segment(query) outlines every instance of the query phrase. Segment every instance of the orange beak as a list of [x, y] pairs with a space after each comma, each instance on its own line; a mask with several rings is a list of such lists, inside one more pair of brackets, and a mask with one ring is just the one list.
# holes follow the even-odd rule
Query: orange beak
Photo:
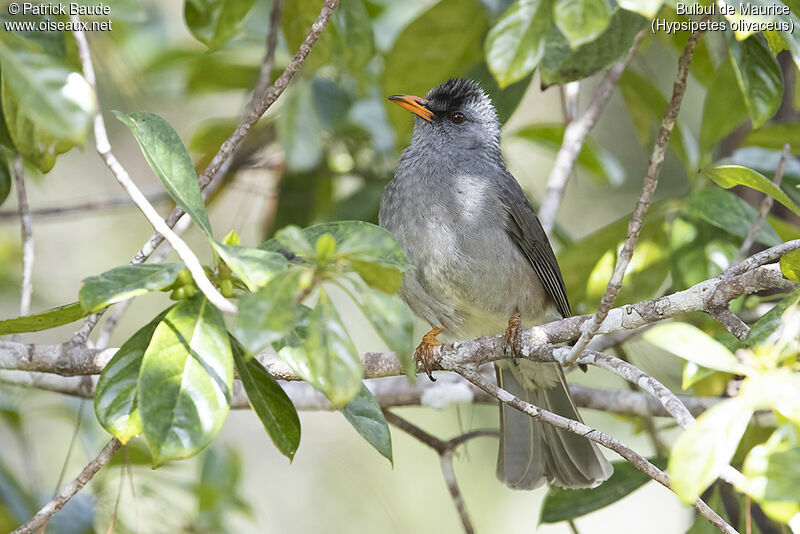
[[435, 114], [430, 110], [423, 106], [428, 103], [428, 100], [416, 96], [408, 95], [393, 95], [388, 97], [389, 100], [395, 103], [427, 121], [431, 123], [431, 117]]

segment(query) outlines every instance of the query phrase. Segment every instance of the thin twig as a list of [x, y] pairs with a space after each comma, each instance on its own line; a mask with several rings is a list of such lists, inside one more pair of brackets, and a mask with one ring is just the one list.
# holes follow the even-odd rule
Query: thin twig
[[[760, 234], [763, 224], [773, 205], [774, 199], [769, 195], [765, 194], [760, 206], [758, 217], [755, 223], [751, 228], [743, 242], [732, 264], [738, 264], [744, 259]], [[773, 183], [778, 187], [780, 187], [784, 172], [786, 162], [790, 152], [790, 146], [788, 143], [784, 145], [774, 177]]]
[[20, 303], [20, 316], [28, 315], [32, 298], [33, 286], [32, 278], [34, 261], [34, 245], [31, 216], [25, 187], [23, 161], [20, 155], [16, 154], [14, 160], [13, 171], [18, 201], [18, 209], [20, 220], [21, 238], [23, 246], [23, 270]]
[[[472, 368], [463, 367], [456, 371], [472, 383], [503, 403], [513, 407], [518, 410], [541, 422], [546, 423], [586, 438], [599, 444], [615, 452], [648, 476], [666, 487], [670, 489], [670, 483], [667, 475], [639, 454], [616, 439], [604, 433], [577, 421], [566, 418], [523, 401], [514, 395], [492, 383]], [[736, 530], [729, 525], [699, 498], [694, 504], [695, 509], [721, 531], [727, 534], [737, 534]]]
[[[77, 213], [82, 214], [92, 211], [99, 211], [119, 207], [132, 207], [133, 204], [129, 196], [124, 195], [114, 197], [75, 203], [70, 205], [35, 209], [30, 210], [30, 215], [34, 218], [60, 217]], [[149, 202], [154, 203], [170, 200], [168, 193], [164, 191], [159, 191], [145, 194]], [[20, 210], [14, 211], [0, 211], [0, 223], [4, 220], [18, 217], [22, 214]]]
[[95, 103], [94, 131], [97, 151], [118, 182], [128, 194], [156, 231], [165, 237], [182, 260], [192, 275], [199, 289], [211, 303], [224, 312], [233, 314], [237, 312], [237, 307], [220, 293], [207, 276], [200, 261], [191, 249], [166, 223], [135, 184], [128, 173], [117, 159], [111, 150], [111, 146], [107, 136], [97, 93], [95, 75], [87, 39], [80, 27], [79, 17], [71, 14], [70, 19], [77, 27], [73, 32], [76, 41], [84, 75], [93, 92]]
[[89, 482], [98, 471], [110, 461], [116, 451], [123, 445], [115, 438], [107, 443], [97, 456], [81, 471], [77, 477], [70, 482], [52, 499], [47, 503], [26, 523], [14, 530], [11, 534], [31, 534], [37, 530], [56, 513], [79, 491]]
[[657, 186], [670, 137], [678, 115], [685, 90], [689, 69], [696, 44], [703, 31], [695, 31], [690, 37], [679, 60], [678, 73], [674, 83], [672, 96], [667, 106], [653, 151], [650, 159], [650, 163], [640, 196], [630, 220], [626, 238], [614, 270], [593, 321], [587, 324], [585, 329], [565, 363], [572, 364], [583, 351], [596, 332], [612, 307], [621, 288], [624, 276], [633, 255], [636, 242], [643, 225], [644, 217], [651, 203]]
[[601, 113], [611, 96], [622, 73], [635, 52], [646, 31], [642, 30], [636, 36], [625, 57], [609, 69], [596, 88], [592, 99], [582, 115], [568, 124], [565, 130], [561, 146], [558, 152], [552, 169], [548, 178], [548, 185], [540, 207], [538, 215], [544, 229], [549, 234], [553, 226], [564, 192], [568, 179], [571, 174], [578, 156], [589, 133], [596, 123]]

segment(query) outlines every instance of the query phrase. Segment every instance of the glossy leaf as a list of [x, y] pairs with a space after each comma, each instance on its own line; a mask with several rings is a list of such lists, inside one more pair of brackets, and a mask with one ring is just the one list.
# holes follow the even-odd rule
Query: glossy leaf
[[165, 187], [172, 198], [192, 219], [208, 237], [213, 235], [193, 164], [180, 138], [173, 128], [161, 116], [148, 112], [137, 112], [129, 114], [115, 112], [116, 117], [132, 131], [148, 163]]
[[413, 357], [414, 345], [413, 333], [414, 321], [414, 316], [410, 309], [398, 298], [390, 296], [381, 291], [360, 286], [357, 293], [360, 298], [357, 302], [362, 312], [381, 338], [402, 364], [407, 376], [413, 380], [416, 375], [416, 365]]
[[186, 0], [184, 7], [184, 18], [189, 29], [193, 36], [211, 48], [218, 48], [241, 32], [255, 4], [255, 0]]
[[609, 25], [612, 9], [607, 0], [556, 0], [553, 9], [553, 16], [555, 24], [568, 41], [571, 47], [575, 48], [598, 37]]
[[0, 335], [41, 331], [70, 323], [89, 315], [89, 312], [85, 311], [79, 302], [74, 303], [52, 308], [41, 313], [9, 319], [0, 321]]
[[298, 268], [293, 268], [278, 273], [263, 287], [259, 291], [243, 294], [239, 301], [239, 308], [234, 329], [235, 336], [250, 352], [255, 353], [265, 348], [289, 334], [295, 326], [299, 311], [299, 304], [297, 300], [300, 291], [299, 284], [304, 271]]
[[124, 444], [142, 432], [142, 423], [137, 400], [137, 386], [142, 359], [150, 343], [156, 328], [169, 310], [166, 310], [131, 336], [117, 351], [102, 371], [97, 383], [94, 398], [95, 413], [100, 424], [111, 434]]
[[486, 39], [485, 50], [488, 66], [501, 88], [523, 79], [535, 69], [544, 55], [546, 40], [552, 20], [552, 0], [516, 0], [491, 29]]
[[754, 410], [749, 403], [739, 398], [731, 398], [714, 406], [702, 414], [693, 425], [681, 434], [672, 449], [668, 467], [671, 478], [671, 488], [685, 503], [693, 503], [699, 496], [720, 474], [724, 467], [728, 465], [748, 424]]
[[607, 68], [625, 55], [632, 44], [636, 34], [647, 24], [647, 20], [639, 15], [623, 9], [615, 9], [606, 29], [593, 40], [585, 43], [574, 49], [570, 47], [568, 41], [554, 26], [550, 28], [540, 66], [541, 83], [545, 86], [560, 84], [586, 78]]
[[[576, 160], [580, 168], [587, 172], [593, 177], [610, 184], [618, 185], [625, 181], [626, 175], [624, 167], [615, 156], [601, 147], [591, 139], [587, 139], [583, 145]], [[530, 141], [555, 152], [559, 150], [562, 142], [565, 128], [560, 124], [533, 124], [514, 132], [512, 136]]]
[[[626, 461], [618, 461], [612, 463], [614, 470], [612, 476], [597, 488], [589, 489], [567, 490], [553, 486], [549, 487], [543, 501], [539, 523], [555, 523], [575, 519], [605, 507], [623, 498], [651, 480], [648, 476]], [[663, 469], [666, 463], [666, 459], [651, 459], [651, 463]]]
[[301, 430], [298, 414], [291, 400], [283, 389], [257, 360], [251, 355], [245, 353], [243, 348], [233, 339], [232, 346], [234, 359], [238, 373], [248, 397], [248, 402], [277, 448], [285, 456], [292, 460], [300, 442]]
[[[756, 346], [765, 343], [769, 337], [781, 324], [781, 320], [784, 312], [791, 306], [796, 304], [800, 298], [800, 291], [795, 291], [782, 299], [752, 325], [749, 333], [744, 342], [749, 346]], [[796, 266], [800, 269], [800, 263]], [[800, 256], [797, 260], [800, 261]]]
[[[489, 24], [485, 9], [480, 0], [450, 0], [437, 3], [408, 24], [398, 37], [385, 59], [381, 85], [384, 95], [404, 93], [424, 96], [428, 90], [452, 77], [464, 76], [483, 56], [481, 41]], [[386, 102], [389, 119], [398, 136], [397, 142], [402, 146], [410, 135], [414, 115], [392, 103]], [[436, 40], [436, 46], [430, 46], [430, 40], [433, 35]]]
[[[742, 199], [734, 194], [716, 187], [708, 187], [690, 195], [686, 200], [686, 213], [706, 221], [716, 227], [742, 238], [746, 237], [757, 219], [758, 215], [755, 209]], [[756, 240], [770, 246], [779, 245], [782, 241], [775, 231], [765, 221]]]
[[317, 389], [324, 393], [334, 406], [344, 406], [360, 391], [363, 370], [358, 354], [339, 316], [325, 290], [320, 290], [317, 304], [308, 314], [308, 323], [306, 336], [301, 345], [284, 346], [278, 353], [295, 372]]
[[83, 280], [83, 285], [79, 293], [81, 304], [87, 312], [95, 312], [112, 304], [154, 291], [158, 291], [169, 287], [175, 282], [178, 272], [184, 265], [179, 263], [167, 263], [163, 264], [149, 264], [127, 265], [117, 267], [97, 276], [89, 277]]
[[650, 343], [678, 357], [710, 369], [738, 374], [748, 372], [748, 369], [741, 365], [734, 354], [726, 347], [701, 330], [687, 323], [673, 322], [656, 325], [644, 333], [643, 338]]
[[795, 282], [800, 282], [800, 250], [795, 250], [781, 257], [780, 262], [780, 270], [785, 277]]
[[387, 422], [380, 406], [368, 388], [362, 384], [359, 393], [340, 410], [344, 416], [362, 437], [368, 442], [383, 456], [393, 463], [391, 436]]
[[[32, 40], [25, 39], [9, 31], [0, 32], [0, 61], [3, 71], [3, 79], [15, 96], [20, 110], [41, 129], [57, 139], [79, 144], [84, 142], [95, 106], [93, 91], [84, 78], [78, 73], [72, 71], [49, 55]], [[15, 140], [15, 146], [20, 147], [19, 143]]]
[[287, 268], [288, 262], [282, 254], [261, 249], [226, 245], [214, 241], [214, 248], [233, 273], [237, 275], [247, 286], [250, 291], [256, 291], [268, 283], [276, 274]]
[[743, 185], [761, 192], [773, 198], [798, 215], [800, 215], [800, 208], [788, 196], [783, 190], [761, 174], [751, 169], [745, 167], [733, 165], [718, 166], [702, 171], [702, 175], [713, 180], [717, 184], [726, 189], [729, 189], [738, 185]]
[[138, 382], [138, 401], [144, 434], [150, 446], [155, 468], [168, 460], [185, 458], [195, 455], [209, 444], [219, 431], [227, 415], [233, 384], [233, 363], [230, 345], [221, 312], [199, 295], [183, 301], [171, 308], [157, 327], [143, 357]]
[[714, 73], [711, 83], [705, 95], [700, 133], [700, 145], [702, 150], [708, 150], [717, 142], [729, 134], [748, 118], [747, 107], [731, 61], [725, 61]]
[[752, 119], [754, 128], [757, 128], [774, 115], [780, 105], [783, 93], [783, 81], [781, 71], [777, 61], [773, 56], [764, 38], [759, 35], [754, 35], [740, 42], [735, 39], [729, 39], [728, 44], [736, 77], [743, 94], [745, 103]]

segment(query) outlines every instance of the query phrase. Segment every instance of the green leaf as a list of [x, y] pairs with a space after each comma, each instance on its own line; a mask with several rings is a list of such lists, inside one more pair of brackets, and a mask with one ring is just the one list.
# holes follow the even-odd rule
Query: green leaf
[[157, 327], [143, 357], [138, 382], [138, 401], [144, 434], [150, 446], [155, 468], [168, 460], [185, 458], [195, 455], [209, 444], [219, 431], [227, 415], [233, 383], [233, 364], [230, 345], [221, 313], [202, 296], [197, 296], [183, 301], [171, 308]]
[[[614, 155], [604, 149], [589, 138], [582, 146], [577, 159], [578, 165], [593, 177], [598, 179], [603, 183], [618, 185], [625, 181], [626, 175], [624, 167]], [[515, 137], [530, 141], [555, 152], [560, 149], [563, 138], [565, 127], [561, 124], [532, 124], [510, 134]]]
[[699, 496], [719, 475], [724, 467], [728, 465], [746, 428], [753, 413], [750, 403], [737, 397], [726, 400], [714, 406], [702, 414], [693, 425], [681, 434], [672, 449], [668, 467], [671, 478], [671, 488], [685, 503], [693, 503]]
[[416, 365], [413, 357], [414, 345], [413, 335], [414, 315], [406, 305], [396, 297], [391, 297], [383, 292], [364, 287], [356, 287], [361, 300], [357, 302], [362, 312], [381, 338], [402, 364], [409, 379], [413, 380], [416, 376]]
[[306, 338], [302, 341], [302, 345], [285, 346], [278, 353], [295, 372], [317, 389], [324, 393], [333, 405], [338, 407], [347, 404], [360, 390], [363, 371], [359, 356], [335, 308], [324, 290], [320, 290], [318, 301], [315, 308], [309, 312]]
[[262, 249], [226, 245], [213, 241], [213, 247], [230, 269], [235, 274], [245, 283], [250, 291], [256, 291], [268, 283], [277, 273], [285, 270], [289, 263], [281, 253], [266, 251]]
[[795, 282], [800, 282], [800, 250], [795, 250], [781, 257], [779, 265], [782, 273], [786, 278]]
[[765, 39], [759, 35], [754, 35], [740, 42], [732, 38], [728, 39], [728, 43], [736, 78], [743, 94], [754, 128], [757, 128], [773, 116], [780, 105], [783, 93], [783, 81], [780, 66], [770, 50]]
[[300, 421], [296, 410], [291, 400], [283, 389], [257, 360], [249, 354], [245, 354], [245, 349], [233, 338], [232, 343], [234, 359], [238, 373], [247, 394], [249, 404], [258, 417], [273, 442], [280, 452], [292, 460], [299, 445], [301, 434]]
[[[3, 71], [3, 79], [15, 96], [21, 111], [40, 128], [57, 139], [79, 144], [85, 141], [88, 129], [95, 107], [95, 102], [92, 89], [81, 75], [72, 71], [49, 55], [33, 41], [21, 37], [11, 32], [0, 32], [0, 61]], [[15, 146], [20, 147], [16, 140]]]
[[252, 293], [245, 293], [239, 300], [239, 310], [234, 328], [235, 335], [251, 353], [256, 353], [289, 334], [297, 322], [299, 310], [298, 295], [300, 291], [299, 284], [304, 273], [301, 268], [292, 268], [278, 273], [261, 289]]
[[[734, 194], [716, 187], [707, 187], [690, 195], [685, 201], [685, 210], [687, 214], [706, 221], [716, 227], [742, 238], [746, 237], [758, 218], [758, 213], [745, 201]], [[771, 246], [779, 245], [782, 241], [775, 231], [765, 221], [756, 240], [766, 245]]]
[[639, 15], [622, 9], [615, 9], [607, 28], [593, 40], [573, 49], [563, 35], [553, 25], [546, 40], [546, 45], [540, 68], [541, 83], [545, 86], [560, 84], [586, 78], [607, 68], [625, 55], [632, 44], [635, 36], [647, 24], [647, 20]]
[[258, 247], [264, 250], [271, 251], [285, 250], [308, 260], [314, 259], [316, 250], [312, 246], [313, 241], [315, 244], [317, 236], [310, 236], [312, 239], [307, 236], [307, 232], [293, 225], [290, 225], [278, 231], [273, 238]]
[[611, 17], [612, 8], [606, 0], [556, 0], [553, 9], [553, 16], [555, 24], [568, 41], [571, 47], [575, 48], [596, 38], [608, 27]]
[[[543, 501], [539, 523], [554, 523], [571, 520], [585, 515], [605, 507], [617, 501], [631, 493], [652, 479], [626, 461], [618, 461], [612, 463], [614, 470], [613, 475], [606, 481], [596, 488], [590, 489], [566, 490], [552, 486], [548, 489]], [[662, 469], [666, 466], [666, 459], [650, 459], [651, 463]]]
[[794, 423], [800, 426], [800, 374], [783, 368], [751, 377], [743, 382], [740, 392], [740, 398], [746, 399], [756, 410], [773, 410]]
[[747, 107], [741, 90], [731, 61], [725, 61], [714, 73], [711, 83], [705, 95], [700, 133], [700, 146], [702, 151], [707, 151], [718, 141], [725, 137], [739, 126], [748, 118]]
[[304, 172], [311, 171], [319, 165], [323, 155], [323, 141], [321, 135], [322, 126], [319, 115], [315, 110], [311, 83], [300, 83], [295, 85], [283, 100], [280, 114], [277, 120], [278, 138], [286, 154], [286, 164], [289, 171], [294, 172]]
[[760, 128], [750, 132], [743, 142], [742, 146], [753, 145], [776, 150], [781, 150], [785, 144], [789, 144], [793, 147], [800, 146], [800, 121], [789, 121], [791, 122], [770, 123], [764, 124]]
[[162, 313], [131, 336], [118, 350], [102, 371], [97, 383], [94, 399], [95, 413], [100, 424], [111, 434], [124, 444], [142, 432], [142, 422], [137, 403], [137, 386], [142, 359], [151, 341], [155, 329], [171, 308]]
[[375, 47], [372, 25], [367, 8], [362, 0], [349, 0], [340, 3], [333, 16], [331, 28], [335, 35], [335, 55], [344, 59], [352, 74], [360, 74], [362, 69], [367, 65], [374, 55]]
[[[295, 53], [311, 29], [323, 6], [323, 0], [292, 0], [284, 4], [281, 18], [282, 28], [291, 54]], [[327, 63], [332, 53], [334, 41], [333, 32], [323, 31], [304, 64], [303, 68], [306, 73], [312, 72]]]
[[729, 349], [701, 330], [687, 323], [672, 322], [657, 325], [644, 333], [643, 338], [648, 342], [678, 357], [710, 369], [737, 374], [745, 374], [751, 372], [748, 368], [739, 363], [736, 357]]
[[138, 112], [127, 114], [115, 111], [116, 117], [132, 130], [148, 163], [164, 185], [173, 200], [184, 210], [208, 237], [212, 238], [212, 231], [198, 182], [196, 172], [189, 155], [180, 138], [173, 128], [161, 116], [148, 112]]
[[393, 464], [391, 436], [387, 422], [380, 406], [368, 388], [362, 384], [359, 393], [340, 410], [344, 416], [363, 438]]
[[652, 19], [657, 15], [663, 4], [663, 0], [617, 0], [617, 5], [623, 9], [637, 13], [648, 19]]
[[800, 215], [800, 209], [778, 186], [761, 174], [749, 168], [735, 165], [723, 165], [703, 170], [701, 174], [710, 179], [725, 189], [729, 189], [738, 185], [743, 185], [761, 192], [773, 198], [798, 215]]
[[374, 263], [351, 259], [349, 265], [361, 278], [369, 286], [390, 295], [395, 294], [401, 285], [403, 276], [402, 272], [392, 267], [387, 267]]
[[797, 427], [793, 425], [784, 425], [775, 431], [766, 443], [753, 448], [745, 460], [743, 468], [745, 479], [737, 488], [757, 500], [768, 515], [777, 521], [787, 523], [800, 512], [800, 496], [797, 489], [797, 482], [800, 478], [800, 445], [797, 434]]
[[[782, 299], [752, 325], [749, 333], [745, 341], [746, 345], [752, 347], [765, 343], [769, 337], [781, 324], [781, 320], [784, 313], [789, 307], [795, 305], [800, 299], [800, 291], [796, 290]], [[800, 256], [798, 260], [797, 268], [800, 269]]]
[[501, 88], [523, 79], [537, 67], [545, 52], [546, 38], [550, 29], [552, 6], [551, 0], [516, 0], [490, 30], [485, 43], [485, 49], [487, 64]]
[[[463, 76], [483, 58], [481, 42], [488, 26], [488, 18], [484, 7], [479, 0], [449, 0], [445, 2], [438, 2], [407, 25], [397, 38], [392, 48], [386, 56], [381, 83], [383, 94], [387, 95], [400, 93], [424, 96], [429, 89], [451, 77]], [[398, 106], [387, 101], [385, 105], [392, 125], [397, 133], [397, 143], [404, 144], [410, 136], [414, 116]], [[430, 45], [431, 37], [435, 35], [436, 45]], [[499, 83], [502, 88], [507, 83]]]
[[186, 0], [184, 7], [184, 17], [187, 25], [193, 36], [211, 48], [218, 48], [237, 35], [242, 31], [256, 0]]
[[179, 263], [166, 263], [164, 264], [144, 264], [120, 266], [105, 272], [100, 275], [86, 278], [79, 293], [80, 301], [85, 310], [89, 312], [95, 312], [112, 304], [154, 291], [158, 291], [169, 287], [175, 282], [178, 272], [184, 265]]
[[0, 335], [6, 335], [11, 334], [41, 331], [70, 323], [89, 315], [89, 312], [85, 311], [79, 302], [73, 303], [56, 307], [37, 314], [19, 317], [0, 321]]
[[[10, 169], [8, 163], [4, 159], [0, 158], [0, 207], [7, 198], [10, 192], [12, 179]], [[0, 116], [0, 121], [2, 121], [2, 116]]]

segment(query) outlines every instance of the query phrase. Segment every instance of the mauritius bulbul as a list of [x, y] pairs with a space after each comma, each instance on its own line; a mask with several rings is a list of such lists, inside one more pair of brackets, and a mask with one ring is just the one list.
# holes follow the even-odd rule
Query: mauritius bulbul
[[[379, 223], [394, 234], [414, 268], [405, 273], [399, 294], [415, 313], [432, 326], [415, 353], [428, 372], [438, 334], [451, 339], [469, 339], [505, 330], [506, 346], [514, 348], [520, 328], [570, 316], [570, 309], [560, 269], [547, 236], [520, 185], [506, 167], [500, 148], [500, 124], [493, 103], [476, 82], [453, 78], [429, 91], [425, 98], [408, 95], [393, 95], [388, 99], [417, 115], [410, 145], [403, 152], [394, 179], [387, 185], [380, 202]], [[596, 486], [609, 477], [613, 469], [592, 441], [537, 421], [507, 405], [500, 404], [501, 435], [497, 469], [498, 478], [512, 489], [534, 489], [545, 482], [565, 488], [587, 488]], [[538, 363], [520, 359], [507, 359], [494, 364], [499, 386], [525, 401], [568, 418], [582, 421], [567, 389], [563, 371], [558, 363]]]

